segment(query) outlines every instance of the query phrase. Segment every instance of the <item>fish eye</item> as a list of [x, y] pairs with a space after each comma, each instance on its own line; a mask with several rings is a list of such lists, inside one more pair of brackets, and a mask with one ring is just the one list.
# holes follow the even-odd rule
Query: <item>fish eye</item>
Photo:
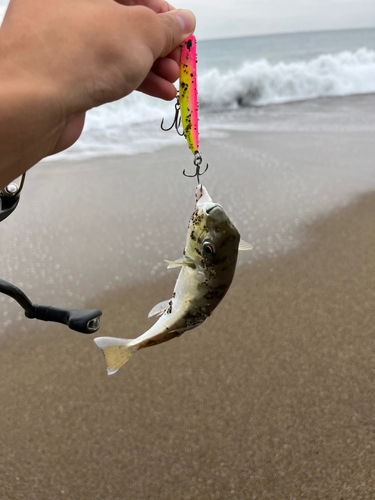
[[214, 253], [214, 250], [212, 245], [208, 243], [204, 243], [203, 248], [203, 252], [204, 250], [205, 254], [209, 255]]

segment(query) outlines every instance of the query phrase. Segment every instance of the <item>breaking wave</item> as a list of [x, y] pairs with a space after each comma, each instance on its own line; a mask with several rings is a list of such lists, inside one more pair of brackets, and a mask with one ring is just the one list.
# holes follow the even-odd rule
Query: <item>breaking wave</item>
[[[287, 63], [281, 62], [273, 65], [264, 59], [252, 62], [247, 62], [238, 70], [221, 73], [216, 69], [210, 70], [201, 76], [198, 83], [201, 117], [207, 111], [224, 109], [237, 109], [241, 107], [256, 106], [310, 99], [326, 96], [340, 96], [375, 92], [375, 51], [363, 48], [356, 51], [322, 55], [312, 60]], [[51, 158], [57, 160], [61, 158], [79, 158], [106, 155], [131, 154], [154, 151], [169, 144], [182, 144], [176, 133], [160, 133], [160, 121], [164, 117], [168, 126], [173, 118], [174, 112], [174, 103], [160, 100], [135, 92], [123, 99], [91, 110], [87, 113], [85, 128], [80, 140], [68, 150]], [[200, 133], [210, 133], [203, 120], [200, 125]]]
[[340, 96], [375, 92], [375, 51], [362, 48], [354, 52], [347, 51], [336, 54], [326, 54], [309, 61], [302, 61], [287, 63], [282, 62], [272, 65], [265, 59], [245, 63], [240, 70], [221, 73], [214, 68], [199, 79], [199, 102], [201, 107], [218, 108], [222, 107], [255, 106], [309, 99], [326, 96]]

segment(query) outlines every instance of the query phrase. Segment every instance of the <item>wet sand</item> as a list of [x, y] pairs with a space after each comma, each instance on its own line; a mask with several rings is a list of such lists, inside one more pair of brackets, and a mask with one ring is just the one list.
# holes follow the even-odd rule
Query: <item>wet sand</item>
[[[103, 357], [91, 338], [56, 326], [20, 319], [18, 307], [6, 299], [0, 305], [6, 314], [0, 341], [0, 498], [38, 500], [64, 498], [84, 500], [204, 499], [373, 499], [375, 490], [375, 190], [375, 181], [369, 182], [374, 146], [370, 135], [304, 134], [263, 134], [237, 133], [231, 142], [238, 141], [236, 150], [217, 153], [219, 139], [206, 142], [212, 170], [218, 168], [207, 181], [236, 220], [244, 238], [255, 244], [254, 254], [240, 254], [240, 264], [232, 286], [222, 304], [201, 327], [173, 341], [140, 352], [115, 376], [106, 376]], [[9, 249], [1, 263], [1, 276], [21, 284], [34, 301], [69, 307], [101, 307], [104, 312], [100, 334], [135, 338], [153, 324], [146, 316], [152, 306], [170, 296], [177, 274], [156, 265], [165, 258], [178, 258], [183, 246], [193, 187], [181, 174], [181, 148], [170, 148], [153, 155], [82, 162], [76, 165], [39, 165], [29, 177], [22, 204], [0, 236], [2, 248]], [[236, 170], [227, 178], [227, 157], [236, 154]], [[142, 203], [134, 186], [143, 186]], [[356, 158], [361, 168], [349, 170]], [[160, 164], [168, 178], [160, 179]], [[338, 193], [336, 199], [329, 196], [330, 189]], [[362, 140], [359, 153], [353, 149]], [[178, 209], [168, 212], [172, 202]]]

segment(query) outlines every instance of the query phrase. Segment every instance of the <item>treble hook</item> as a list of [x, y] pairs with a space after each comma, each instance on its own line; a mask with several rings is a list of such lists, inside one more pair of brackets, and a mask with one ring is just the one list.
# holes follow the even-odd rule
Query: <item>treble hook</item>
[[193, 162], [196, 168], [196, 170], [195, 174], [191, 175], [185, 173], [185, 168], [183, 171], [183, 175], [187, 177], [197, 177], [197, 181], [200, 185], [200, 181], [199, 177], [203, 175], [208, 169], [209, 165], [207, 163], [205, 170], [202, 172], [200, 172], [200, 167], [202, 163], [202, 157], [199, 151], [198, 150], [195, 154], [194, 160]]
[[174, 126], [176, 130], [178, 134], [178, 135], [183, 136], [185, 132], [180, 132], [179, 129], [180, 125], [181, 126], [180, 105], [179, 95], [178, 91], [176, 97], [175, 110], [175, 114], [174, 119], [172, 124], [169, 128], [165, 128], [163, 127], [164, 119], [163, 117], [161, 124], [161, 129], [164, 131], [170, 131]]

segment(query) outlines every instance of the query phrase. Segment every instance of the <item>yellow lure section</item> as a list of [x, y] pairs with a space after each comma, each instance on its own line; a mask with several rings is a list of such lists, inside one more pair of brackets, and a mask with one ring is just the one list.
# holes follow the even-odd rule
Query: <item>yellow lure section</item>
[[184, 133], [190, 149], [194, 155], [199, 151], [198, 120], [197, 80], [196, 69], [196, 39], [194, 35], [191, 35], [183, 42], [183, 46], [181, 51], [179, 92], [181, 117]]

